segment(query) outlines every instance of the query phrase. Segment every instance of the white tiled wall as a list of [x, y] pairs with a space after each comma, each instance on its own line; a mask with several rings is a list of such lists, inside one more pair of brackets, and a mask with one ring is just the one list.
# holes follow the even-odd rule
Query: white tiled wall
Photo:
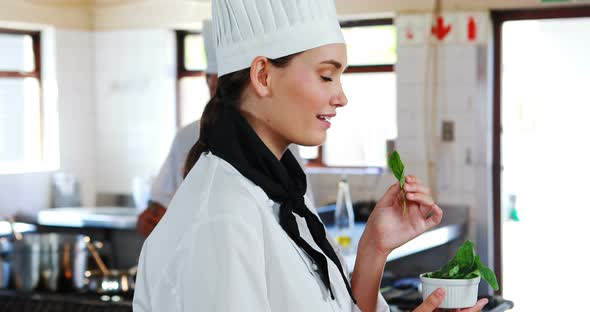
[[[400, 44], [399, 49], [399, 59], [396, 67], [398, 78], [398, 104], [399, 136], [396, 143], [402, 154], [417, 172], [427, 173], [425, 142], [431, 142], [434, 149], [432, 160], [435, 164], [437, 178], [436, 182], [438, 193], [438, 202], [449, 204], [466, 204], [471, 207], [470, 216], [469, 237], [476, 240], [479, 254], [490, 263], [489, 255], [491, 223], [490, 213], [491, 173], [491, 114], [489, 96], [489, 86], [491, 80], [487, 77], [489, 41], [470, 44], [448, 42], [441, 44], [431, 44], [429, 48], [426, 44], [408, 45]], [[441, 142], [442, 121], [453, 121], [455, 126], [455, 136], [453, 142]], [[424, 125], [434, 125], [434, 134]], [[435, 118], [431, 117], [433, 113], [437, 114]], [[403, 15], [396, 20], [404, 19]]]
[[[56, 99], [59, 134], [54, 144], [59, 147], [60, 169], [74, 174], [80, 179], [83, 205], [94, 205], [97, 192], [131, 193], [131, 179], [136, 176], [144, 177], [155, 174], [166, 155], [175, 130], [175, 66], [174, 33], [167, 30], [146, 30], [98, 32], [63, 30], [52, 30], [47, 32], [47, 38], [52, 37], [43, 48], [54, 51], [44, 56], [44, 67], [53, 74], [43, 85], [48, 97]], [[29, 174], [0, 175], [0, 217], [9, 216], [20, 210], [30, 212], [49, 207], [50, 203], [50, 172]], [[45, 113], [53, 114], [53, 109]]]
[[57, 83], [58, 87], [60, 142], [60, 158], [61, 170], [72, 173], [80, 179], [82, 203], [86, 205], [93, 205], [95, 200], [95, 161], [96, 157], [95, 126], [94, 75], [95, 71], [94, 62], [95, 55], [94, 46], [94, 33], [85, 31], [79, 31], [61, 30], [56, 33]]
[[166, 30], [131, 30], [123, 31], [96, 32], [96, 39], [96, 142], [97, 146], [96, 163], [96, 184], [97, 192], [114, 193], [131, 193], [132, 178], [137, 176], [145, 178], [156, 174], [166, 155], [175, 131], [175, 65], [175, 40], [173, 32]]
[[[407, 172], [416, 176], [428, 184], [427, 153], [427, 139], [434, 137], [441, 138], [442, 121], [452, 121], [455, 125], [455, 141], [450, 143], [437, 143], [437, 150], [433, 152], [433, 161], [437, 163], [439, 194], [439, 202], [447, 204], [467, 204], [480, 188], [478, 177], [487, 173], [487, 166], [483, 159], [486, 150], [483, 146], [483, 135], [487, 129], [483, 118], [490, 115], [483, 113], [483, 108], [477, 105], [487, 105], [487, 78], [478, 73], [480, 54], [485, 51], [486, 45], [459, 45], [447, 44], [438, 47], [438, 51], [427, 50], [426, 45], [398, 46], [399, 61], [396, 65], [397, 87], [398, 137], [395, 143], [406, 164]], [[377, 199], [396, 180], [388, 172], [385, 176], [349, 176], [352, 194], [355, 200]], [[314, 190], [317, 205], [322, 205], [335, 200], [339, 175], [316, 174], [309, 176]], [[436, 122], [425, 112], [430, 111], [430, 102], [434, 95], [436, 99]], [[433, 88], [432, 69], [434, 55], [437, 55], [437, 82]]]
[[46, 208], [49, 204], [50, 198], [49, 188], [50, 178], [47, 173], [28, 173], [26, 174], [20, 174], [0, 175], [0, 218], [6, 218], [12, 216], [17, 212], [32, 213], [42, 208]]
[[[46, 139], [49, 157], [53, 157], [53, 149], [59, 146], [59, 151], [54, 155], [59, 155], [60, 170], [71, 172], [80, 179], [83, 204], [92, 205], [95, 197], [94, 174], [94, 155], [95, 151], [94, 128], [94, 38], [92, 32], [48, 29], [43, 32], [43, 87], [46, 98], [44, 98], [46, 128], [44, 134], [51, 137]], [[49, 207], [51, 198], [50, 189], [51, 171], [35, 173], [0, 175], [0, 217], [7, 217], [18, 211], [30, 213]], [[53, 139], [53, 122], [52, 117], [56, 112], [59, 117], [57, 129], [58, 138]]]

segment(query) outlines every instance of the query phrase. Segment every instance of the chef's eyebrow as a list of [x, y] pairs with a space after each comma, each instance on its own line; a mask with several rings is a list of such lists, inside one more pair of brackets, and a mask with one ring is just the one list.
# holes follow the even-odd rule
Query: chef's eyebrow
[[338, 69], [342, 68], [342, 64], [339, 62], [335, 60], [330, 59], [332, 60], [327, 60], [320, 63], [323, 64], [327, 64], [332, 65], [337, 69]]
[[[336, 69], [340, 69], [344, 66], [339, 62], [335, 60], [331, 59], [329, 60], [323, 61], [319, 64], [326, 64], [334, 66]], [[347, 68], [348, 67], [344, 67], [343, 71], [345, 71]]]

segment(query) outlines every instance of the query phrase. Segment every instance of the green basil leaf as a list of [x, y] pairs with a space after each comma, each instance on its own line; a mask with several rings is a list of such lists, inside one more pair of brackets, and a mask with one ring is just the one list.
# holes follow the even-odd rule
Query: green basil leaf
[[475, 271], [470, 273], [465, 276], [464, 279], [469, 279], [474, 278], [480, 276], [481, 276], [481, 274], [479, 270], [477, 270]]
[[407, 207], [405, 193], [403, 189], [405, 185], [405, 167], [397, 150], [394, 150], [392, 154], [390, 155], [389, 160], [389, 165], [394, 175], [399, 182], [400, 189], [402, 190], [403, 200], [403, 211], [402, 213], [404, 217], [407, 213]]
[[460, 267], [459, 265], [455, 265], [450, 271], [449, 269], [449, 277], [454, 278], [459, 272]]
[[482, 264], [480, 257], [475, 254], [475, 244], [469, 240], [461, 245], [452, 259], [443, 266], [440, 270], [436, 271], [431, 274], [432, 278], [455, 279], [469, 279], [480, 276], [489, 283], [494, 290], [498, 290], [499, 288], [495, 274], [492, 270]]
[[492, 270], [487, 267], [484, 267], [480, 270], [482, 278], [488, 282], [492, 288], [496, 291], [500, 288], [499, 287], [495, 274]]
[[397, 150], [395, 150], [391, 155], [389, 159], [389, 165], [394, 175], [400, 182], [400, 186], [405, 181], [401, 182], [404, 176], [404, 165]]
[[474, 263], [475, 259], [475, 255], [474, 244], [469, 240], [467, 240], [458, 250], [455, 256], [456, 259], [460, 266], [464, 268], [471, 268]]

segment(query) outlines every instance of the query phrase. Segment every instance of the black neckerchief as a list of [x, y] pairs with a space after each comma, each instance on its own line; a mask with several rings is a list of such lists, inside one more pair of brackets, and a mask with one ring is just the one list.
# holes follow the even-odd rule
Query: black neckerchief
[[[335, 252], [326, 237], [325, 228], [317, 216], [307, 208], [304, 202], [304, 196], [307, 186], [305, 174], [291, 152], [287, 150], [280, 161], [272, 153], [241, 114], [234, 109], [225, 109], [215, 121], [209, 131], [207, 143], [211, 152], [226, 161], [234, 167], [244, 176], [263, 189], [266, 194], [274, 201], [280, 203], [279, 222], [281, 226], [288, 235], [299, 247], [303, 249], [318, 267], [322, 282], [328, 289], [333, 300], [335, 298], [330, 283], [326, 255], [333, 261], [338, 268], [352, 300], [356, 303], [349, 283], [343, 271], [342, 266]], [[324, 255], [310, 246], [300, 235], [294, 213], [304, 218], [315, 243], [322, 249]]]

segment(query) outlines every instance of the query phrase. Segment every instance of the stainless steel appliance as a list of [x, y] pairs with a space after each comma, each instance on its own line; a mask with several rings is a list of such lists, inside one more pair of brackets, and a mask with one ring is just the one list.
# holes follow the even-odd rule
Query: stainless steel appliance
[[80, 290], [84, 288], [84, 274], [87, 268], [87, 259], [88, 253], [85, 243], [86, 236], [77, 234], [44, 233], [42, 234], [25, 234], [22, 239], [14, 241], [12, 260], [12, 271], [16, 288], [26, 290], [42, 289], [51, 291]]

